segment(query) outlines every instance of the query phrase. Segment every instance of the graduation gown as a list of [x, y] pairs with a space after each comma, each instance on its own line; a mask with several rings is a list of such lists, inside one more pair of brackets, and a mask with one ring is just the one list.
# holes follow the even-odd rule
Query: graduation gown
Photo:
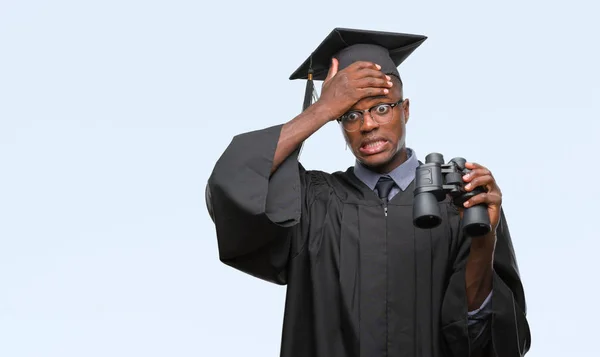
[[503, 213], [498, 227], [493, 276], [492, 314], [488, 331], [490, 338], [485, 351], [474, 345], [468, 329], [465, 269], [471, 239], [461, 234], [459, 213], [447, 199], [439, 204], [444, 219], [442, 225], [430, 230], [417, 229], [412, 223], [413, 184], [390, 200], [386, 217], [382, 201], [353, 174], [353, 168], [331, 174], [319, 171], [305, 170], [298, 160], [298, 151], [291, 155], [270, 175], [274, 155], [282, 125], [269, 128], [237, 135], [217, 162], [206, 186], [206, 199], [209, 212], [215, 224], [220, 260], [231, 267], [266, 281], [287, 286], [281, 348], [281, 357], [427, 357], [484, 355], [507, 357], [523, 356], [529, 350], [530, 340], [524, 293], [506, 220]]

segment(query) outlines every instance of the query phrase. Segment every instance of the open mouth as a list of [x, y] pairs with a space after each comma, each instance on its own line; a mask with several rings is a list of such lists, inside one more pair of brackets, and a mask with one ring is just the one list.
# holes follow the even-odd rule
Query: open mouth
[[378, 140], [374, 140], [363, 143], [359, 150], [360, 150], [361, 153], [369, 155], [376, 154], [381, 152], [385, 149], [386, 143], [387, 145], [388, 141], [383, 139], [376, 139]]

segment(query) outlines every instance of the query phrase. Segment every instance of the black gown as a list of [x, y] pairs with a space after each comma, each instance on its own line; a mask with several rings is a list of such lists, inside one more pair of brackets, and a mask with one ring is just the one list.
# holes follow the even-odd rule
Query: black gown
[[287, 284], [287, 290], [281, 348], [281, 357], [420, 357], [493, 355], [503, 357], [523, 356], [530, 347], [530, 333], [526, 315], [525, 297], [507, 224], [503, 212], [497, 233], [493, 282], [492, 309], [488, 343], [483, 351], [474, 342], [468, 331], [465, 267], [471, 239], [461, 235], [459, 213], [448, 200], [440, 203], [444, 223], [432, 230], [416, 229], [412, 223], [413, 184], [390, 200], [386, 218], [381, 200], [353, 174], [353, 168], [332, 174], [305, 170], [298, 161], [298, 152], [293, 154], [270, 176], [273, 158], [282, 125], [236, 136], [217, 162], [209, 179], [206, 192], [208, 209], [216, 227], [220, 261], [248, 274], [278, 284]]

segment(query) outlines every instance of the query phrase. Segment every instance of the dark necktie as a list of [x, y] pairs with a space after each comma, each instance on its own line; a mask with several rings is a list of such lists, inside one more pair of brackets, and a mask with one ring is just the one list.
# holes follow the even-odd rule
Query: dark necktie
[[379, 198], [383, 200], [386, 206], [387, 205], [390, 192], [395, 183], [391, 177], [387, 176], [381, 176], [375, 187], [376, 187], [378, 194]]

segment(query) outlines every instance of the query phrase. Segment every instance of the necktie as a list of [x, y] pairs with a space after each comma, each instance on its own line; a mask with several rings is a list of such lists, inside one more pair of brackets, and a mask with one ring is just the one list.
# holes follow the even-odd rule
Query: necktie
[[395, 183], [391, 177], [387, 176], [381, 176], [375, 187], [376, 187], [378, 194], [379, 198], [382, 199], [387, 207], [388, 199], [391, 190]]

